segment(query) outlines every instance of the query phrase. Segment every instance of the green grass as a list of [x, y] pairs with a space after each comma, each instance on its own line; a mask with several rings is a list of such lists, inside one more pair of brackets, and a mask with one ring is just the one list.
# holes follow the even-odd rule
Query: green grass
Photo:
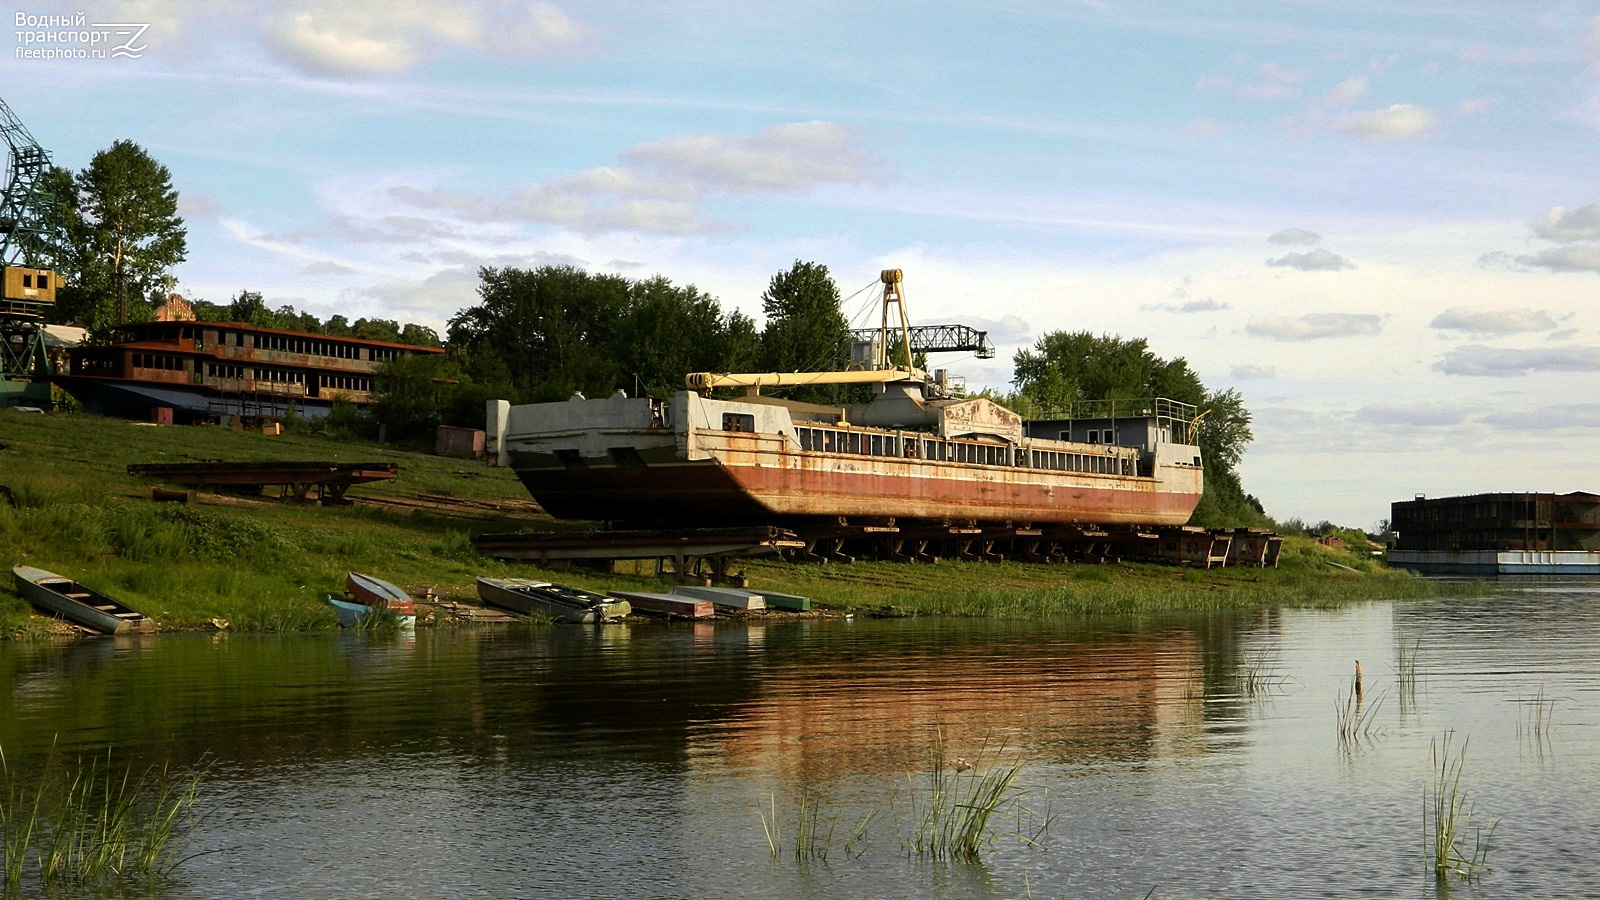
[[32, 779], [12, 771], [0, 749], [0, 839], [3, 843], [3, 894], [31, 887], [30, 879], [46, 885], [67, 881], [100, 884], [150, 879], [168, 874], [182, 860], [175, 860], [194, 824], [193, 809], [198, 799], [204, 771], [181, 778], [162, 767], [137, 772], [116, 762], [109, 748], [103, 756], [97, 754], [66, 764], [47, 763]]
[[[1491, 824], [1487, 833], [1473, 823], [1475, 809], [1462, 782], [1469, 740], [1463, 740], [1458, 751], [1452, 752], [1453, 733], [1448, 733], [1430, 743], [1433, 776], [1424, 790], [1424, 837], [1429, 861], [1436, 879], [1442, 882], [1455, 875], [1473, 881], [1488, 871], [1487, 858], [1495, 825]], [[1470, 850], [1467, 845], [1468, 829], [1472, 831]]]
[[1377, 715], [1386, 697], [1381, 693], [1370, 702], [1366, 702], [1357, 687], [1353, 686], [1335, 705], [1336, 717], [1336, 731], [1340, 745], [1347, 748], [1361, 741], [1370, 741], [1381, 733]]
[[[977, 862], [995, 837], [995, 818], [1017, 809], [1022, 792], [1015, 783], [1023, 768], [1020, 763], [1000, 763], [1004, 748], [983, 747], [970, 762], [963, 757], [949, 760], [941, 731], [936, 733], [926, 773], [912, 777], [914, 787], [911, 800], [914, 831], [906, 843], [907, 853], [931, 859]], [[1018, 836], [1035, 845], [1049, 821], [1028, 835], [1018, 829]], [[1017, 811], [1019, 826], [1023, 813]], [[924, 784], [915, 786], [920, 776]]]

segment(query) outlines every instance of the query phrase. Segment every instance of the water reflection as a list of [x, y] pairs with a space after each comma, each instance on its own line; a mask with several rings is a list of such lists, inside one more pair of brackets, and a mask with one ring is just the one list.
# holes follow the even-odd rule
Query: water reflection
[[[1600, 616], [1591, 587], [1538, 584], [1500, 596], [1419, 604], [1038, 623], [826, 620], [615, 627], [422, 630], [413, 637], [191, 635], [0, 645], [0, 743], [15, 768], [111, 745], [132, 762], [215, 763], [200, 840], [206, 848], [239, 847], [188, 865], [177, 895], [222, 896], [245, 884], [264, 897], [329, 893], [418, 896], [436, 893], [553, 894], [1011, 895], [1140, 896], [1182, 871], [1181, 896], [1431, 893], [1420, 881], [1418, 804], [1430, 740], [1447, 729], [1472, 738], [1471, 782], [1480, 807], [1518, 823], [1497, 832], [1495, 891], [1548, 888], [1581, 868], [1560, 850], [1597, 811], [1586, 797], [1600, 781], [1593, 732], [1600, 719]], [[886, 813], [872, 853], [820, 867], [768, 861], [756, 806], [805, 791], [849, 809], [893, 801], [925, 765], [936, 730], [954, 754], [998, 748], [1026, 764], [1028, 789], [1052, 792], [1066, 810], [1048, 852], [996, 845], [985, 868], [929, 866], [905, 857]], [[1380, 702], [1381, 731], [1352, 750], [1336, 739], [1334, 704], [1362, 658], [1370, 703]], [[1528, 701], [1543, 695], [1552, 711], [1533, 740]], [[1415, 684], [1405, 697], [1401, 647], [1415, 648]]]

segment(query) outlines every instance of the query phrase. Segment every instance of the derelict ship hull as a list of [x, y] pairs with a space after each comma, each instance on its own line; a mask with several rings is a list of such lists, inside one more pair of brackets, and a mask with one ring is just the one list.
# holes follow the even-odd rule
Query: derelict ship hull
[[[695, 527], [837, 519], [1035, 524], [1184, 525], [1201, 497], [1202, 477], [1195, 447], [1166, 444], [1141, 457], [1132, 451], [1034, 439], [1015, 446], [946, 441], [933, 435], [878, 429], [853, 428], [862, 441], [895, 441], [893, 454], [830, 452], [807, 447], [812, 430], [777, 408], [679, 394], [659, 421], [652, 418], [648, 401], [622, 398], [507, 407], [498, 428], [490, 421], [502, 462], [511, 466], [539, 504], [556, 518]], [[729, 415], [750, 415], [761, 423], [747, 430], [726, 429]], [[986, 463], [940, 459], [956, 451], [989, 454]], [[1103, 471], [1060, 471], [1050, 464]], [[851, 432], [828, 428], [833, 437]]]

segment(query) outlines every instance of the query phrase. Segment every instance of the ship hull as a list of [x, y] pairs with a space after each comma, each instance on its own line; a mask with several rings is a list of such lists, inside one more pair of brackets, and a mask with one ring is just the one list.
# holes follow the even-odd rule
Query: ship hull
[[849, 472], [818, 459], [796, 468], [763, 467], [717, 461], [679, 462], [642, 468], [592, 467], [579, 471], [539, 465], [531, 460], [513, 466], [530, 493], [551, 515], [561, 518], [699, 526], [843, 517], [985, 522], [1178, 525], [1187, 522], [1200, 494], [1158, 490], [1154, 479], [1105, 476], [1094, 479], [993, 471], [925, 462], [884, 471], [870, 464], [855, 463]]
[[669, 404], [623, 398], [510, 407], [489, 429], [498, 442], [497, 459], [513, 468], [534, 498], [553, 516], [645, 527], [694, 527], [892, 519], [896, 522], [1121, 525], [1181, 525], [1188, 520], [1202, 492], [1202, 472], [1196, 447], [1165, 444], [1143, 453], [1126, 448], [1029, 439], [1015, 445], [939, 436], [922, 432], [791, 421], [785, 410], [681, 394]]

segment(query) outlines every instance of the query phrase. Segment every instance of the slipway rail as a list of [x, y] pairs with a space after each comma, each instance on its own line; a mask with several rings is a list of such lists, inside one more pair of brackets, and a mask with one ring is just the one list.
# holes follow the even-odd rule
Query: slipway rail
[[282, 495], [300, 501], [315, 499], [325, 503], [344, 503], [346, 492], [352, 485], [396, 479], [399, 465], [391, 462], [237, 462], [213, 461], [169, 464], [139, 464], [127, 466], [129, 474], [158, 479], [170, 483], [205, 489], [221, 488], [258, 493], [268, 486], [280, 486]]

